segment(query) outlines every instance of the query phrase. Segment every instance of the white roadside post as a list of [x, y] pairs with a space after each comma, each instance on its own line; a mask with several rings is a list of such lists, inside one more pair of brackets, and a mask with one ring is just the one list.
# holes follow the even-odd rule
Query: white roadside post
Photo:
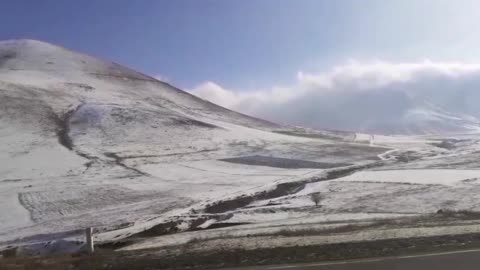
[[87, 251], [90, 255], [91, 254], [95, 251], [94, 250], [93, 233], [93, 229], [90, 227], [85, 230], [86, 237]]

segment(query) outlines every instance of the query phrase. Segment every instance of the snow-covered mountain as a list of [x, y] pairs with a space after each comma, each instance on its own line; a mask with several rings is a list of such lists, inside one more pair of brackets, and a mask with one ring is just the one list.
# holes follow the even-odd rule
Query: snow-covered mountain
[[[204, 137], [203, 130], [210, 135], [215, 133], [222, 134], [225, 130], [215, 125], [217, 121], [261, 129], [276, 128], [274, 124], [236, 113], [199, 99], [169, 85], [115, 64], [101, 61], [41, 42], [26, 40], [0, 43], [1, 109], [2, 124], [25, 130], [24, 134], [33, 133], [43, 140], [37, 147], [54, 139], [54, 133], [61, 144], [70, 150], [80, 149], [83, 145], [89, 149], [85, 151], [85, 155], [99, 156], [108, 151], [100, 145], [122, 145], [124, 151], [132, 147], [138, 150], [140, 142], [149, 142], [148, 150], [152, 145], [178, 149], [190, 148], [189, 141]], [[198, 133], [189, 134], [189, 140], [181, 140], [180, 145], [169, 141], [173, 134], [178, 135], [193, 127], [198, 128]], [[136, 132], [137, 126], [142, 126], [141, 133]], [[170, 128], [158, 132], [163, 125]]]
[[368, 133], [385, 134], [401, 134], [405, 135], [432, 134], [450, 134], [474, 132], [480, 131], [480, 120], [459, 110], [452, 110], [443, 104], [434, 103], [428, 95], [422, 95], [425, 93], [410, 93], [407, 88], [402, 90], [386, 91], [384, 90], [362, 93], [358, 96], [349, 97], [351, 103], [345, 104], [344, 109], [342, 123], [350, 123], [344, 130], [354, 130]]
[[[480, 128], [480, 112], [475, 106], [471, 105], [476, 98], [471, 95], [466, 94], [462, 98], [458, 92], [440, 90], [435, 93], [424, 91], [418, 89], [410, 90], [408, 85], [400, 85], [392, 89], [381, 89], [333, 91], [320, 91], [316, 94], [312, 93], [294, 100], [285, 105], [290, 109], [283, 111], [277, 108], [267, 108], [258, 113], [268, 119], [280, 119], [287, 122], [320, 129], [347, 130], [367, 133], [412, 135], [427, 134], [450, 134], [470, 132], [478, 132]], [[460, 105], [466, 100], [469, 104]]]
[[[386, 176], [393, 177], [405, 185], [405, 176], [398, 172], [373, 179], [365, 178], [369, 183], [341, 180], [359, 169], [386, 166], [408, 166], [412, 160], [413, 167], [464, 166], [476, 169], [478, 148], [476, 137], [445, 139], [440, 138], [386, 136], [282, 126], [232, 111], [191, 95], [170, 85], [116, 64], [39, 41], [16, 40], [0, 42], [0, 250], [12, 245], [21, 245], [26, 249], [37, 251], [75, 251], [79, 242], [69, 240], [83, 240], [81, 228], [95, 227], [95, 241], [115, 241], [142, 232], [141, 238], [186, 230], [199, 230], [230, 222], [232, 226], [246, 223], [263, 233], [272, 226], [288, 226], [316, 221], [329, 222], [375, 218], [391, 214], [422, 212], [426, 204], [432, 212], [442, 205], [445, 191], [430, 183], [428, 179], [438, 180], [433, 170], [425, 172], [411, 181], [426, 181], [436, 194], [433, 201], [428, 189], [421, 188], [421, 192], [407, 192], [418, 185], [409, 184], [396, 191], [383, 192], [401, 185], [380, 185]], [[377, 95], [378, 101], [393, 99], [400, 104], [398, 108], [389, 108], [394, 114], [384, 115], [385, 119], [399, 115], [406, 115], [404, 128], [437, 131], [477, 125], [475, 117], [442, 109], [436, 101], [402, 95]], [[370, 123], [368, 116], [377, 115], [379, 107], [367, 111], [347, 107], [330, 118], [349, 120], [348, 129], [355, 129], [358, 120], [373, 127], [382, 121]], [[311, 205], [310, 196], [321, 191], [327, 198], [321, 209]], [[475, 179], [479, 171], [471, 170], [458, 175], [455, 181]], [[344, 97], [344, 105], [362, 104], [368, 109], [371, 99], [356, 100]], [[469, 159], [456, 165], [457, 154], [467, 155]], [[461, 188], [448, 193], [457, 192], [455, 198], [462, 202]], [[405, 193], [416, 197], [412, 199], [402, 199]], [[390, 194], [402, 194], [396, 202]], [[439, 163], [434, 158], [446, 159]], [[472, 195], [477, 190], [468, 188]], [[418, 170], [409, 173], [415, 176]], [[403, 108], [409, 108], [408, 115]]]
[[[170, 85], [116, 64], [98, 59], [43, 42], [30, 40], [0, 41], [0, 242], [27, 236], [41, 235], [92, 226], [114, 226], [127, 223], [136, 223], [175, 214], [235, 194], [268, 188], [282, 182], [320, 172], [317, 168], [342, 166], [374, 158], [386, 149], [348, 143], [355, 138], [354, 133], [306, 130], [286, 127], [237, 113], [191, 95]], [[248, 160], [229, 162], [224, 159], [241, 157]], [[292, 161], [298, 168], [293, 169], [283, 163]], [[253, 160], [263, 166], [250, 166]], [[307, 165], [302, 165], [303, 160], [308, 160]]]

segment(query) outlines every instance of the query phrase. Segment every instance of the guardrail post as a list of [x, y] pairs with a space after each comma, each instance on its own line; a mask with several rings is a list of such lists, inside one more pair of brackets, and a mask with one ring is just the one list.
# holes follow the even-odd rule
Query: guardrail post
[[94, 252], [93, 232], [93, 229], [90, 227], [85, 230], [86, 240], [87, 248], [87, 252], [90, 254]]

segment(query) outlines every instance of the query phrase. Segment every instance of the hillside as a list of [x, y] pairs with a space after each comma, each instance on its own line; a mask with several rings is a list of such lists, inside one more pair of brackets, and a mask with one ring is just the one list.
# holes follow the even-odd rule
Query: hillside
[[[365, 152], [369, 146], [342, 144], [353, 139], [353, 134], [337, 132], [321, 132], [281, 126], [234, 112], [193, 96], [170, 85], [116, 64], [100, 60], [43, 42], [30, 40], [0, 42], [0, 191], [1, 195], [0, 240], [13, 240], [20, 237], [78, 229], [88, 226], [114, 226], [136, 222], [140, 218], [160, 217], [169, 211], [180, 210], [208, 200], [214, 200], [242, 190], [258, 189], [288, 178], [311, 173], [322, 167], [336, 167], [335, 163], [359, 161], [372, 154]], [[282, 162], [268, 159], [259, 166], [249, 166], [228, 162], [228, 158], [260, 156], [291, 159], [300, 165], [298, 170], [284, 170]], [[310, 170], [311, 164], [301, 166], [303, 160], [320, 163]], [[323, 154], [313, 154], [312, 149], [321, 149]], [[332, 154], [341, 151], [341, 157]]]

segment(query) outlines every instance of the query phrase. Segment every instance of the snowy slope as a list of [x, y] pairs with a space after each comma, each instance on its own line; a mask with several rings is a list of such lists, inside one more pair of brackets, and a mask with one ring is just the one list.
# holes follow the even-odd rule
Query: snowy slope
[[[144, 231], [153, 237], [178, 230], [204, 229], [211, 225], [226, 223], [250, 223], [244, 227], [232, 227], [232, 235], [247, 227], [252, 234], [306, 223], [343, 222], [373, 218], [419, 215], [445, 208], [477, 210], [479, 206], [479, 172], [480, 142], [477, 135], [467, 134], [447, 138], [440, 136], [390, 136], [321, 130], [282, 126], [234, 112], [191, 95], [170, 85], [116, 64], [98, 59], [43, 42], [28, 40], [0, 42], [0, 249], [8, 245], [24, 245], [36, 250], [58, 249], [43, 243], [53, 240], [79, 236], [85, 227], [95, 227], [97, 241], [117, 240]], [[426, 132], [476, 130], [476, 118], [458, 112], [452, 113], [424, 100], [412, 99], [397, 113], [403, 117], [402, 123], [393, 123], [391, 131]], [[369, 117], [376, 114], [378, 107], [371, 110], [352, 114], [347, 110], [335, 117], [351, 120], [350, 129], [367, 125], [374, 126]], [[318, 192], [322, 193], [321, 207], [313, 206], [310, 195]], [[79, 248], [71, 242], [58, 241], [57, 245], [71, 251]], [[166, 241], [156, 237], [151, 244], [155, 246]], [[385, 124], [389, 124], [390, 115], [385, 115]]]
[[[286, 127], [237, 113], [195, 97], [170, 85], [116, 64], [98, 59], [43, 42], [30, 40], [0, 41], [0, 242], [17, 241], [20, 237], [33, 242], [57, 237], [53, 235], [86, 227], [113, 228], [135, 223], [141, 227], [145, 220], [160, 219], [188, 211], [192, 207], [201, 206], [220, 199], [272, 188], [277, 184], [323, 174], [323, 169], [378, 160], [377, 155], [389, 149], [353, 142], [353, 133], [310, 130]], [[252, 160], [262, 160], [262, 166], [252, 166]], [[240, 158], [240, 163], [229, 162], [229, 158]], [[285, 161], [292, 163], [284, 168]]]

